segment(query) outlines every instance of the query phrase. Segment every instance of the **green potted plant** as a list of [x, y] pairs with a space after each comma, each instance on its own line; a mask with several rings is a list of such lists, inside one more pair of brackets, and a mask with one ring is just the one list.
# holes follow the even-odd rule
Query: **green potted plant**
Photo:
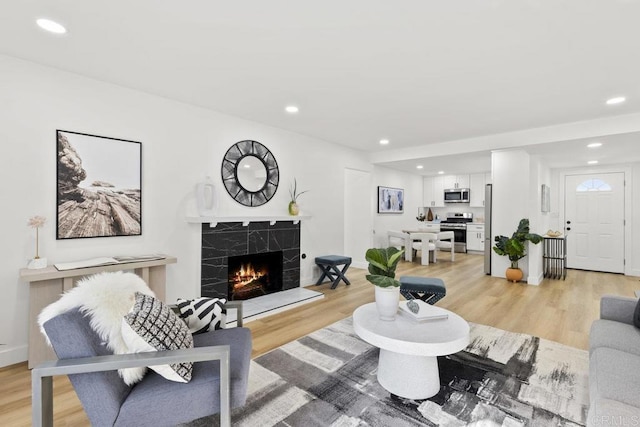
[[303, 194], [309, 191], [309, 190], [298, 192], [297, 187], [297, 182], [294, 177], [294, 184], [289, 188], [290, 196], [290, 201], [288, 207], [288, 211], [290, 215], [295, 216], [299, 214], [299, 207], [297, 203], [297, 198]]
[[536, 244], [543, 240], [542, 236], [534, 233], [530, 233], [529, 219], [523, 217], [520, 221], [517, 229], [510, 238], [502, 235], [494, 237], [496, 243], [493, 248], [494, 252], [502, 256], [507, 256], [511, 262], [511, 266], [506, 271], [506, 278], [510, 281], [516, 282], [522, 279], [523, 274], [518, 265], [519, 260], [526, 256], [526, 241]]
[[399, 304], [399, 292], [400, 282], [395, 279], [395, 274], [398, 263], [402, 257], [404, 251], [395, 247], [389, 247], [387, 248], [372, 248], [367, 250], [365, 258], [369, 263], [368, 270], [370, 274], [366, 275], [366, 279], [375, 286], [375, 294], [376, 306], [381, 320], [394, 320]]

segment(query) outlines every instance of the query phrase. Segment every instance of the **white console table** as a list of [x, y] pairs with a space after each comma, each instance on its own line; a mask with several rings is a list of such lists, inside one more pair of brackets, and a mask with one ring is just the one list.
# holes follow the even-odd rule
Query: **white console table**
[[177, 258], [170, 256], [166, 256], [162, 259], [118, 264], [59, 271], [52, 265], [42, 269], [20, 269], [19, 274], [20, 279], [29, 283], [30, 288], [29, 295], [29, 342], [28, 353], [29, 369], [46, 360], [55, 360], [56, 356], [47, 344], [39, 329], [37, 322], [37, 317], [44, 307], [57, 300], [62, 293], [72, 288], [79, 279], [96, 273], [128, 270], [132, 270], [144, 280], [154, 292], [158, 298], [164, 301], [166, 294], [166, 264], [177, 263]]

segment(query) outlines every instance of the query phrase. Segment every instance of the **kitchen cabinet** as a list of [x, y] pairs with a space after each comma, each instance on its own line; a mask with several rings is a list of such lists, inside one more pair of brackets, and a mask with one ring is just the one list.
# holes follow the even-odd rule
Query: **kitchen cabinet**
[[486, 173], [480, 173], [478, 174], [471, 174], [469, 179], [470, 183], [470, 207], [484, 207], [485, 203], [485, 185], [487, 184], [486, 177]]
[[467, 224], [467, 251], [484, 251], [484, 224]]
[[469, 174], [461, 174], [459, 175], [442, 175], [443, 181], [443, 185], [444, 183], [443, 189], [465, 188], [469, 188]]
[[425, 207], [444, 207], [444, 181], [442, 176], [435, 176], [431, 177], [424, 177], [423, 184], [423, 202]]

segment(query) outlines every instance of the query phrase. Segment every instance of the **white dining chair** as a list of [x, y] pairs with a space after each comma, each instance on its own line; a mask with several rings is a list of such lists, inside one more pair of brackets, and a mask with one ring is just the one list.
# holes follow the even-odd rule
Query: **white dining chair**
[[388, 247], [395, 246], [401, 246], [405, 251], [405, 260], [411, 262], [412, 252], [412, 244], [409, 234], [399, 231], [387, 231], [388, 241]]
[[451, 260], [453, 263], [455, 256], [455, 233], [452, 231], [444, 231], [438, 233], [437, 236], [436, 247], [439, 249], [450, 249], [451, 256]]
[[[412, 242], [412, 249], [417, 251], [421, 251], [421, 265], [428, 265], [430, 256], [434, 264], [437, 260], [436, 251], [436, 243], [438, 238], [437, 234], [433, 233], [410, 233], [409, 235]], [[413, 258], [413, 253], [411, 255]]]

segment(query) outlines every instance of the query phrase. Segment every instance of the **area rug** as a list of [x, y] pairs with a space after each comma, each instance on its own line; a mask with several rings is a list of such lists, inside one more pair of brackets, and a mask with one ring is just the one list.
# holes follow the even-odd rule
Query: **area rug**
[[[232, 412], [232, 426], [333, 426], [337, 427], [378, 426], [584, 426], [588, 407], [588, 352], [528, 335], [513, 333], [478, 324], [471, 324], [471, 343], [464, 351], [438, 359], [441, 378], [441, 391], [430, 399], [421, 401], [404, 399], [391, 395], [378, 384], [376, 377], [378, 349], [359, 339], [354, 332], [350, 317], [274, 350], [251, 362], [249, 394], [246, 406]], [[217, 419], [201, 420], [202, 425], [216, 425]]]

